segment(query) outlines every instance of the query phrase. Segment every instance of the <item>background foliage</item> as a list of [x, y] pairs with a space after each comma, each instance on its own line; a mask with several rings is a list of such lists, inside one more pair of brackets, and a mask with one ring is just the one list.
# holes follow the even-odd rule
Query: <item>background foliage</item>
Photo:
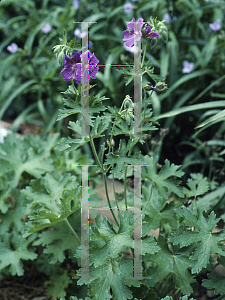
[[[67, 90], [68, 84], [59, 73], [62, 68], [52, 49], [66, 30], [68, 42], [74, 38], [74, 30], [82, 27], [72, 22], [97, 21], [89, 26], [89, 43], [90, 49], [105, 67], [101, 67], [96, 77], [96, 86], [91, 90], [110, 99], [103, 102], [107, 105], [119, 107], [126, 94], [133, 96], [133, 85], [124, 86], [124, 74], [119, 73], [112, 64], [133, 64], [133, 54], [125, 49], [122, 32], [131, 18], [149, 20], [150, 16], [156, 17], [160, 20], [167, 17], [168, 39], [166, 44], [161, 38], [155, 47], [147, 50], [146, 58], [151, 60], [155, 73], [165, 78], [169, 89], [162, 92], [153, 92], [152, 100], [153, 115], [160, 125], [160, 131], [154, 131], [143, 145], [135, 145], [134, 150], [159, 157], [158, 163], [163, 165], [166, 158], [186, 172], [182, 179], [184, 184], [195, 173], [201, 173], [202, 177], [193, 179], [201, 181], [206, 177], [211, 191], [199, 200], [199, 204], [210, 212], [212, 209], [225, 220], [224, 214], [220, 214], [225, 208], [224, 168], [225, 142], [225, 83], [225, 33], [224, 29], [225, 1], [182, 0], [174, 1], [140, 0], [131, 2], [133, 9], [131, 13], [125, 13], [124, 8], [125, 1], [116, 0], [112, 1], [78, 1], [75, 9], [73, 1], [49, 0], [40, 1], [22, 0], [1, 0], [0, 5], [0, 28], [1, 32], [0, 55], [0, 119], [12, 122], [11, 130], [17, 133], [22, 123], [40, 125], [41, 137], [28, 136], [21, 143], [12, 136], [7, 137], [0, 150], [0, 201], [0, 230], [2, 234], [1, 243], [4, 251], [0, 265], [1, 274], [23, 275], [22, 260], [25, 265], [27, 259], [33, 260], [40, 272], [44, 270], [52, 279], [48, 284], [50, 293], [63, 297], [67, 294], [63, 291], [70, 283], [70, 275], [74, 270], [65, 271], [65, 261], [70, 261], [74, 255], [64, 243], [56, 254], [52, 254], [52, 249], [60, 244], [60, 236], [67, 237], [67, 245], [70, 245], [70, 234], [59, 224], [52, 224], [58, 240], [46, 230], [37, 237], [37, 232], [24, 240], [20, 234], [23, 224], [22, 217], [29, 214], [32, 206], [23, 207], [25, 195], [29, 200], [29, 194], [35, 194], [34, 190], [38, 187], [47, 198], [51, 194], [49, 173], [53, 174], [54, 181], [66, 191], [66, 200], [70, 201], [71, 186], [68, 177], [80, 183], [80, 170], [74, 168], [73, 163], [93, 164], [93, 158], [88, 144], [73, 153], [60, 152], [54, 149], [59, 137], [72, 137], [72, 130], [67, 130], [65, 125], [70, 121], [76, 121], [78, 117], [74, 116], [56, 121], [60, 110], [63, 106], [63, 96], [61, 92]], [[186, 60], [194, 63], [194, 69], [188, 73], [183, 73], [183, 62]], [[212, 30], [209, 24], [221, 19], [221, 28], [216, 31]], [[6, 48], [12, 43], [16, 43], [18, 47], [17, 53], [10, 53]], [[60, 212], [60, 205], [54, 203], [54, 196], [51, 210], [52, 214]], [[104, 136], [95, 141], [98, 151], [108, 136]], [[20, 257], [14, 255], [14, 249], [19, 246], [26, 255]], [[41, 30], [45, 24], [51, 24], [51, 29], [47, 34]], [[119, 147], [120, 137], [116, 136], [115, 141], [115, 149]], [[70, 216], [71, 221], [79, 228], [80, 224]], [[81, 38], [76, 38], [76, 45], [81, 44]], [[143, 86], [148, 82], [147, 77], [143, 78]], [[98, 182], [98, 178], [94, 176], [89, 179]], [[56, 281], [61, 282], [60, 286], [53, 285]], [[10, 257], [12, 264], [5, 263]], [[46, 268], [46, 261], [52, 262]], [[180, 240], [174, 235], [177, 244]], [[85, 294], [85, 289], [81, 293], [82, 298]], [[72, 209], [77, 210], [75, 202]]]

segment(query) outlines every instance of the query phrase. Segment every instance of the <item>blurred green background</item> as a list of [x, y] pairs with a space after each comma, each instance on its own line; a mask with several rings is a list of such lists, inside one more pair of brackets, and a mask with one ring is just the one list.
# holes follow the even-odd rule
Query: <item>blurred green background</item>
[[[65, 82], [60, 74], [62, 67], [51, 49], [56, 45], [66, 29], [68, 41], [75, 38], [74, 30], [82, 28], [73, 22], [92, 21], [98, 22], [89, 25], [89, 49], [100, 60], [99, 64], [133, 64], [133, 53], [125, 50], [122, 31], [126, 29], [126, 23], [133, 18], [149, 21], [150, 17], [166, 20], [168, 31], [168, 43], [159, 38], [156, 46], [147, 50], [146, 59], [150, 60], [156, 74], [165, 77], [169, 89], [160, 93], [154, 92], [152, 98], [153, 113], [162, 128], [168, 128], [165, 134], [161, 131], [153, 132], [144, 145], [137, 145], [135, 150], [141, 150], [143, 154], [159, 154], [159, 164], [167, 159], [176, 164], [182, 164], [187, 176], [192, 172], [202, 172], [210, 180], [214, 179], [221, 183], [224, 181], [224, 168], [225, 124], [224, 120], [225, 94], [225, 36], [224, 27], [225, 1], [183, 0], [174, 1], [142, 0], [133, 1], [107, 0], [90, 1], [36, 0], [1, 0], [0, 5], [0, 27], [1, 33], [0, 56], [0, 120], [12, 122], [11, 130], [21, 132], [20, 128], [21, 124], [31, 124], [38, 125], [42, 138], [50, 132], [59, 132], [61, 137], [73, 134], [66, 128], [69, 120], [76, 120], [75, 116], [57, 122], [58, 110], [63, 107], [63, 92], [67, 89], [69, 82]], [[90, 84], [97, 84], [93, 91], [110, 98], [104, 104], [119, 107], [127, 93], [133, 97], [133, 84], [125, 86], [124, 76], [113, 67], [100, 67], [95, 80], [91, 80]], [[208, 122], [200, 133], [195, 127], [204, 122]], [[17, 51], [11, 53], [10, 43], [15, 43], [18, 47]], [[184, 69], [184, 60], [192, 64], [188, 70]], [[94, 141], [99, 148], [105, 138]], [[216, 20], [220, 20], [219, 28], [211, 26]], [[151, 80], [143, 75], [143, 86]], [[81, 39], [77, 33], [76, 44], [81, 44]], [[83, 151], [90, 154], [87, 146]], [[119, 144], [118, 136], [114, 143]]]

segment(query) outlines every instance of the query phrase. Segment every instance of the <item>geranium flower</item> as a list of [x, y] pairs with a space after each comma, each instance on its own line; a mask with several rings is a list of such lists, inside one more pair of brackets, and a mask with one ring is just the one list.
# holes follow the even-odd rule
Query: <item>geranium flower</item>
[[171, 18], [169, 14], [167, 13], [165, 13], [163, 17], [163, 20], [167, 21], [166, 22], [166, 23], [170, 23], [171, 22]]
[[153, 38], [158, 36], [160, 35], [156, 32], [151, 34], [151, 28], [149, 26], [145, 25], [146, 29], [146, 38]]
[[[89, 78], [89, 74], [93, 79], [96, 79], [96, 75], [99, 69], [96, 65], [100, 62], [99, 61], [96, 57], [94, 53], [94, 51], [90, 59], [90, 50], [85, 51], [87, 52], [81, 54], [80, 56], [82, 59], [83, 68], [82, 69], [82, 78], [84, 83], [88, 83]], [[89, 63], [88, 61], [89, 58]], [[89, 73], [88, 72], [89, 70]]]
[[8, 46], [7, 49], [10, 53], [16, 53], [18, 49], [18, 48], [17, 44], [13, 43], [10, 43], [12, 44]]
[[132, 21], [127, 23], [127, 28], [129, 29], [122, 32], [124, 36], [123, 41], [126, 41], [126, 46], [129, 47], [133, 47], [134, 45], [134, 41], [138, 41], [140, 40], [142, 35], [141, 28], [142, 27], [144, 23], [142, 18], [139, 18], [137, 22], [138, 22], [137, 26], [135, 26], [135, 20], [133, 17]]
[[192, 62], [190, 62], [186, 60], [184, 61], [183, 62], [183, 66], [182, 73], [190, 73], [194, 68], [194, 63]]
[[73, 52], [72, 55], [72, 59], [67, 55], [65, 55], [64, 62], [64, 67], [67, 67], [60, 72], [60, 73], [64, 78], [65, 81], [70, 81], [73, 77], [76, 83], [79, 83], [81, 80], [81, 53], [83, 52]]
[[209, 26], [213, 31], [216, 31], [220, 29], [221, 27], [220, 23], [221, 21], [222, 20], [218, 19], [213, 23], [210, 23]]
[[85, 37], [86, 36], [88, 32], [86, 31], [85, 31], [81, 33], [81, 31], [78, 27], [76, 30], [75, 28], [74, 34], [76, 37], [81, 38]]
[[50, 24], [48, 22], [46, 25], [41, 28], [43, 29], [41, 29], [43, 33], [47, 33], [52, 30], [50, 29], [52, 28]]
[[72, 4], [75, 9], [79, 9], [79, 1], [77, 0], [73, 0]]
[[124, 12], [128, 14], [129, 13], [131, 13], [133, 8], [132, 9], [132, 4], [130, 3], [125, 3], [124, 6]]

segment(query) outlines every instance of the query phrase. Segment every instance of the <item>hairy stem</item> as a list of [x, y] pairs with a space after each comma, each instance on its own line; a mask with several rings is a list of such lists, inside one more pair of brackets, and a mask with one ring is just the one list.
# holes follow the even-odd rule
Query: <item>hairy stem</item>
[[73, 234], [76, 238], [80, 246], [81, 244], [81, 242], [78, 236], [72, 227], [67, 218], [64, 219], [68, 226], [71, 230]]
[[105, 190], [108, 204], [111, 212], [115, 221], [118, 226], [119, 226], [119, 224], [112, 209], [111, 204], [109, 198], [108, 192], [107, 183], [106, 173], [103, 173], [104, 182], [105, 186]]

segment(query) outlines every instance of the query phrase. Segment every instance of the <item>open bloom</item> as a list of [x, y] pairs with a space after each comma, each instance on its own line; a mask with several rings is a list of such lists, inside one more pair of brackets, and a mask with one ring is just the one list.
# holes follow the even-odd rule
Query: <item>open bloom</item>
[[51, 31], [51, 26], [48, 22], [46, 25], [42, 27], [42, 32], [45, 33], [49, 33], [47, 32]]
[[75, 82], [78, 83], [81, 81], [81, 53], [83, 52], [73, 52], [72, 55], [72, 59], [67, 55], [65, 55], [64, 62], [64, 67], [67, 67], [60, 72], [60, 73], [64, 78], [65, 81], [69, 81], [74, 77]]
[[10, 53], [16, 53], [18, 49], [18, 48], [17, 44], [13, 43], [10, 43], [12, 44], [8, 46], [7, 49]]
[[85, 37], [86, 36], [88, 32], [86, 31], [85, 31], [81, 33], [81, 31], [78, 27], [76, 30], [75, 28], [74, 34], [76, 37], [81, 38]]
[[132, 5], [131, 3], [125, 3], [124, 6], [124, 12], [128, 14], [128, 13], [132, 12], [132, 8], [133, 10]]
[[[99, 61], [96, 57], [94, 53], [92, 55], [90, 59], [90, 50], [85, 51], [87, 52], [81, 54], [80, 56], [82, 59], [82, 79], [84, 83], [88, 83], [89, 78], [89, 74], [94, 79], [96, 79], [96, 75], [99, 69], [96, 65], [100, 62]], [[89, 63], [88, 61], [89, 59]]]
[[146, 29], [146, 38], [153, 38], [158, 36], [160, 35], [156, 32], [151, 34], [151, 28], [149, 26], [145, 25]]
[[72, 4], [75, 9], [79, 9], [79, 1], [77, 0], [73, 0]]
[[167, 13], [165, 13], [163, 17], [163, 20], [167, 21], [166, 22], [166, 23], [170, 23], [171, 22], [171, 18], [169, 14]]
[[220, 23], [221, 21], [222, 20], [218, 19], [213, 23], [210, 23], [209, 26], [213, 31], [216, 31], [220, 29], [221, 27]]
[[194, 68], [194, 63], [192, 62], [190, 62], [186, 60], [184, 61], [183, 62], [183, 66], [182, 73], [190, 73]]
[[142, 18], [139, 18], [137, 22], [137, 26], [135, 23], [136, 23], [134, 18], [133, 17], [132, 21], [127, 23], [127, 26], [128, 30], [123, 31], [123, 35], [124, 35], [123, 41], [126, 41], [126, 46], [129, 47], [133, 47], [134, 45], [134, 41], [138, 41], [140, 40], [142, 35], [141, 28], [142, 27], [144, 23]]

